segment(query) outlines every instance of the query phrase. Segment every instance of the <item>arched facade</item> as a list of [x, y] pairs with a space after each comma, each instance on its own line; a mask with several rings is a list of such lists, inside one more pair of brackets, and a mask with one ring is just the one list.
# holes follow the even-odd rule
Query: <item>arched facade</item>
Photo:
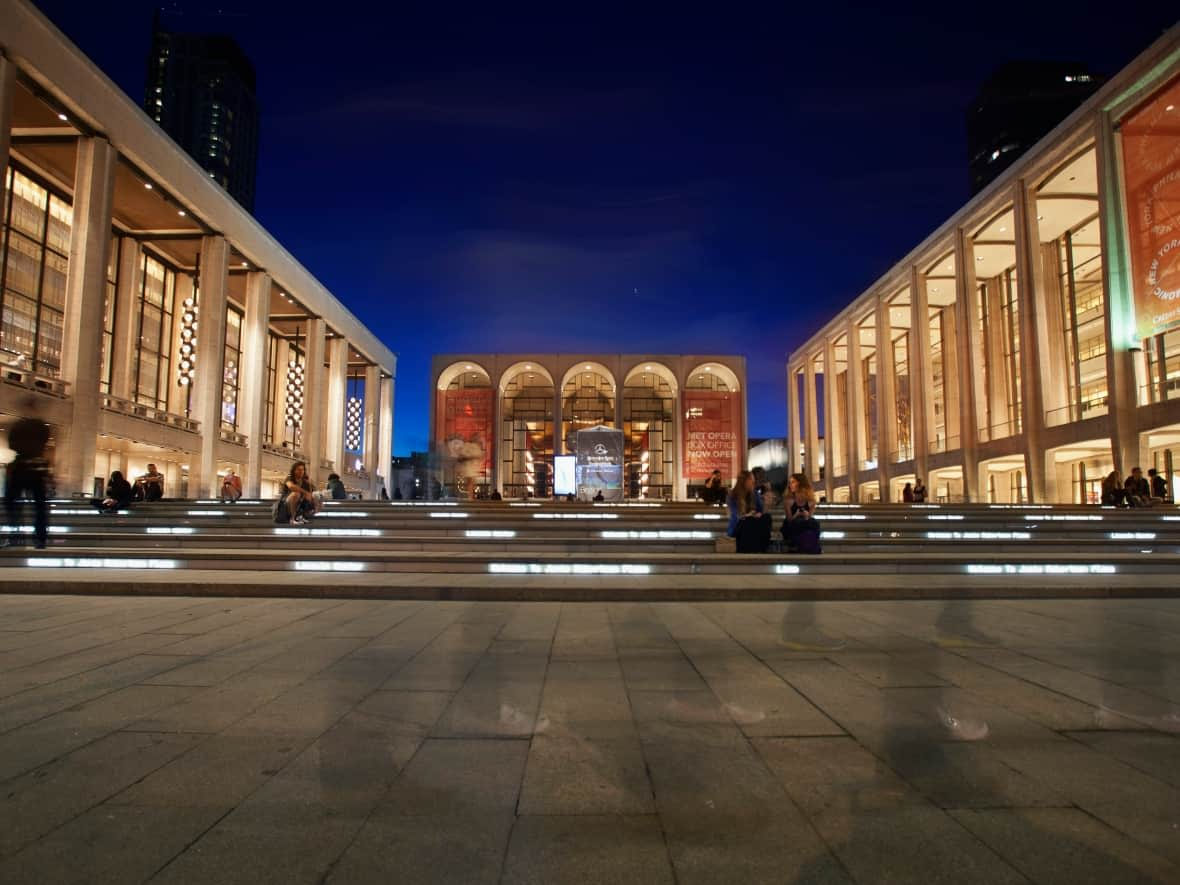
[[[499, 492], [506, 498], [543, 497], [553, 494], [554, 457], [576, 453], [576, 431], [600, 425], [620, 429], [624, 435], [622, 474], [624, 499], [686, 499], [696, 496], [703, 481], [714, 468], [720, 469], [729, 484], [746, 462], [744, 358], [731, 356], [580, 354], [531, 353], [527, 354], [463, 354], [435, 356], [432, 434], [435, 450], [443, 456], [453, 447], [468, 458], [461, 466], [442, 456], [436, 459], [441, 493], [459, 495]], [[690, 460], [704, 476], [691, 475], [684, 469]], [[478, 443], [484, 444], [484, 460], [478, 460]]]
[[434, 440], [443, 490], [448, 496], [475, 497], [481, 490], [486, 491], [491, 482], [495, 432], [494, 427], [494, 394], [490, 375], [484, 367], [475, 362], [461, 362], [447, 366], [439, 375], [436, 384]]

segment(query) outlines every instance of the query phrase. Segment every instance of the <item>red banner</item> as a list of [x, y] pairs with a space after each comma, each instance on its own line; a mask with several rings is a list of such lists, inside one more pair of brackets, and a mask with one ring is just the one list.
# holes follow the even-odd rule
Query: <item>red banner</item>
[[1180, 76], [1176, 78], [1122, 121], [1121, 132], [1137, 335], [1139, 339], [1149, 338], [1180, 324]]
[[457, 461], [457, 473], [466, 477], [490, 472], [492, 466], [494, 427], [492, 388], [470, 388], [440, 391], [438, 396], [439, 434], [438, 442], [443, 455]]
[[690, 482], [702, 481], [708, 478], [714, 469], [720, 470], [726, 483], [730, 484], [741, 468], [743, 439], [741, 396], [737, 393], [721, 391], [685, 390], [682, 397], [684, 416], [683, 468], [685, 478]]

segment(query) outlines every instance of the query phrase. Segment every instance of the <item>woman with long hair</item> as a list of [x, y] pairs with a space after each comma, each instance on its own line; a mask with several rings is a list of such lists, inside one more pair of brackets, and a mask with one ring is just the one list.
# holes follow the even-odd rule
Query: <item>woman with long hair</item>
[[279, 523], [285, 522], [294, 525], [301, 525], [307, 522], [308, 517], [313, 516], [318, 508], [314, 493], [314, 487], [307, 476], [307, 468], [304, 462], [298, 461], [293, 464], [285, 481], [279, 504], [276, 508], [275, 521]]
[[789, 552], [816, 553], [821, 552], [820, 537], [820, 523], [814, 518], [818, 505], [816, 495], [807, 476], [801, 473], [791, 474], [788, 483], [788, 492], [785, 497], [786, 515], [782, 528], [782, 534]]
[[764, 513], [762, 497], [756, 492], [754, 477], [750, 470], [741, 470], [728, 496], [729, 523], [727, 529], [727, 535], [735, 539], [737, 553], [765, 553], [769, 546], [770, 534], [770, 516]]
[[1118, 470], [1112, 470], [1102, 482], [1101, 487], [1101, 504], [1105, 506], [1112, 506], [1121, 507], [1127, 504], [1127, 496], [1125, 487]]

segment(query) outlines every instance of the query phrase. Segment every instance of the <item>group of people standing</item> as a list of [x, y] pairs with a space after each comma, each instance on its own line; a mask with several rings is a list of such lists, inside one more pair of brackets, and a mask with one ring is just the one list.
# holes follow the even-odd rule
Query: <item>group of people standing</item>
[[[727, 498], [729, 517], [727, 536], [734, 539], [737, 553], [765, 553], [771, 548], [772, 520], [770, 512], [775, 503], [775, 494], [756, 467], [755, 471], [741, 470]], [[821, 527], [815, 516], [818, 506], [818, 501], [809, 479], [803, 474], [797, 473], [790, 476], [782, 501], [784, 516], [780, 529], [783, 544], [789, 553], [817, 554], [821, 552]]]
[[1169, 501], [1167, 480], [1153, 468], [1149, 469], [1148, 476], [1144, 478], [1141, 467], [1134, 467], [1124, 482], [1118, 470], [1112, 470], [1102, 482], [1101, 491], [1101, 504], [1105, 506], [1128, 507], [1148, 507]]

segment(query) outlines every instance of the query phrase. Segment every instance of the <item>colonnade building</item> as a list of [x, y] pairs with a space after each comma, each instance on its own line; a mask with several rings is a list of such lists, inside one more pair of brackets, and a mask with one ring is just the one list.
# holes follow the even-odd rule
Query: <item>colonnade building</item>
[[1135, 466], [1160, 470], [1175, 489], [1180, 431], [1180, 30], [1174, 27], [790, 356], [787, 365], [790, 454], [831, 501], [899, 500], [904, 484], [921, 476], [935, 499], [989, 502], [1097, 502], [1102, 478], [1117, 467], [1124, 476]]
[[58, 495], [89, 493], [115, 469], [134, 476], [153, 462], [165, 473], [167, 496], [204, 496], [218, 492], [218, 472], [232, 466], [241, 475], [247, 497], [272, 492], [295, 460], [304, 460], [318, 483], [335, 470], [353, 491], [376, 494], [391, 461], [395, 356], [44, 17], [25, 0], [0, 0], [0, 171], [4, 194], [0, 236], [0, 426], [9, 427], [33, 399], [54, 430], [53, 459]]
[[745, 358], [738, 356], [692, 355], [515, 354], [435, 355], [432, 366], [432, 439], [444, 493], [465, 496], [495, 490], [508, 497], [543, 496], [553, 494], [554, 457], [576, 452], [576, 431], [605, 426], [623, 432], [623, 497], [685, 500], [717, 469], [728, 486], [745, 463], [747, 434]]

